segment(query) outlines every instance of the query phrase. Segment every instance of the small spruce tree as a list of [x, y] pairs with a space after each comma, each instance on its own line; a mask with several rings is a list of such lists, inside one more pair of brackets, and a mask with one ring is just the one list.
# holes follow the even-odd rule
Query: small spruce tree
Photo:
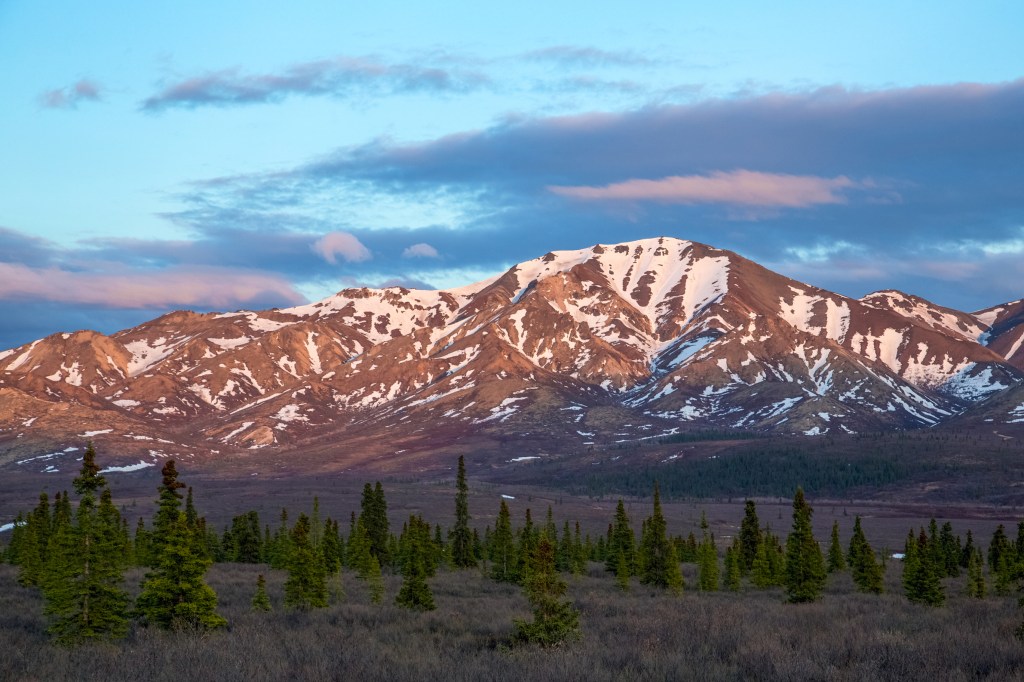
[[741, 569], [740, 565], [741, 545], [735, 545], [727, 548], [725, 555], [725, 586], [728, 591], [735, 592], [739, 592], [741, 588]]
[[652, 515], [646, 522], [639, 553], [641, 557], [642, 572], [640, 576], [640, 583], [666, 589], [676, 594], [683, 590], [683, 579], [673, 543], [668, 539], [666, 522], [661, 508], [659, 488], [655, 483]]
[[831, 533], [828, 555], [827, 568], [828, 573], [844, 571], [846, 568], [846, 562], [840, 542], [839, 535], [838, 521], [834, 521]]
[[395, 601], [400, 606], [414, 610], [427, 611], [436, 609], [432, 593], [426, 581], [428, 556], [430, 539], [430, 526], [415, 516], [411, 516], [402, 540], [404, 560], [402, 568], [403, 582]]
[[856, 516], [853, 534], [849, 548], [849, 559], [853, 580], [859, 592], [879, 594], [884, 591], [884, 567], [876, 559], [875, 553], [863, 533], [860, 516]]
[[515, 628], [514, 639], [523, 642], [530, 642], [545, 647], [551, 647], [579, 636], [579, 613], [571, 602], [561, 600], [568, 587], [555, 570], [554, 559], [554, 545], [545, 535], [539, 541], [531, 556], [530, 567], [525, 585], [526, 595], [533, 609], [533, 620], [529, 622], [521, 620], [514, 621]]
[[986, 596], [987, 588], [983, 568], [984, 562], [980, 550], [975, 549], [972, 554], [967, 567], [967, 573], [966, 594], [970, 597], [981, 599]]
[[322, 554], [314, 547], [311, 534], [311, 523], [309, 518], [302, 512], [291, 531], [291, 542], [292, 550], [288, 568], [288, 575], [284, 588], [284, 606], [300, 609], [321, 608], [328, 605], [326, 577], [327, 573]]
[[266, 588], [266, 583], [264, 575], [258, 573], [256, 589], [251, 601], [251, 606], [252, 610], [266, 612], [273, 610], [271, 604]]

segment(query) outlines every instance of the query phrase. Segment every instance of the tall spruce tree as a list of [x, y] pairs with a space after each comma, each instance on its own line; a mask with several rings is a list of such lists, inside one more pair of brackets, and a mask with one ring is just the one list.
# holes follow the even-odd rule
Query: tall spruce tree
[[683, 589], [683, 579], [673, 543], [668, 539], [666, 522], [661, 508], [659, 487], [655, 483], [652, 516], [647, 519], [640, 549], [642, 572], [640, 576], [640, 583], [667, 589], [678, 595]]
[[389, 523], [387, 515], [387, 506], [382, 484], [378, 480], [373, 488], [366, 482], [362, 494], [360, 519], [364, 526], [369, 544], [369, 553], [377, 557], [379, 562], [382, 567], [390, 565], [391, 558], [389, 554]]
[[570, 601], [561, 600], [568, 588], [555, 569], [555, 549], [553, 541], [543, 534], [531, 555], [528, 576], [524, 585], [526, 595], [533, 609], [533, 621], [514, 620], [515, 629], [514, 640], [538, 644], [543, 647], [556, 646], [562, 642], [579, 636], [579, 613]]
[[[86, 449], [80, 474], [74, 480], [74, 490], [81, 496], [73, 523], [61, 523], [49, 543], [48, 560], [40, 579], [45, 603], [45, 610], [50, 619], [49, 631], [58, 643], [70, 645], [93, 639], [111, 639], [120, 637], [127, 633], [129, 596], [121, 587], [126, 560], [121, 540], [121, 520], [95, 459], [95, 451], [90, 441]], [[97, 506], [96, 495], [99, 491], [100, 499]]]
[[300, 609], [322, 608], [328, 606], [328, 599], [326, 579], [327, 573], [322, 554], [313, 544], [310, 518], [301, 513], [290, 533], [292, 551], [288, 566], [288, 575], [284, 588], [284, 606]]
[[805, 499], [803, 489], [798, 487], [793, 502], [793, 526], [786, 542], [786, 552], [785, 587], [788, 601], [795, 603], [815, 601], [822, 595], [826, 577], [825, 563], [819, 546], [813, 535], [811, 521], [813, 510]]
[[519, 560], [508, 507], [503, 498], [500, 503], [500, 508], [491, 539], [489, 553], [491, 565], [490, 577], [494, 580], [500, 582], [517, 582]]
[[740, 547], [740, 567], [743, 574], [749, 573], [753, 568], [754, 561], [756, 557], [761, 537], [761, 530], [755, 502], [749, 499], [745, 501], [744, 514], [739, 533]]
[[477, 566], [477, 561], [473, 551], [472, 531], [469, 526], [470, 517], [468, 505], [468, 488], [464, 458], [460, 456], [458, 460], [455, 505], [455, 523], [450, 533], [449, 538], [451, 549], [451, 563], [456, 568], [471, 568]]
[[167, 460], [161, 472], [163, 477], [157, 514], [154, 519], [153, 546], [154, 569], [145, 576], [135, 608], [145, 623], [166, 629], [202, 630], [226, 626], [226, 620], [216, 612], [217, 595], [204, 579], [211, 562], [204, 549], [205, 540], [188, 526], [185, 513], [180, 510], [180, 489], [185, 486], [178, 481], [174, 460]]

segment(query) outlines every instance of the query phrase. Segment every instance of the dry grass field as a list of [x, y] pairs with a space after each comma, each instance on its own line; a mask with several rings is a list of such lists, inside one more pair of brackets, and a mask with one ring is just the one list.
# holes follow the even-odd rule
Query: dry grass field
[[[325, 609], [308, 612], [286, 611], [281, 605], [284, 574], [253, 565], [217, 564], [207, 574], [230, 625], [226, 630], [204, 634], [133, 629], [124, 642], [64, 649], [49, 644], [37, 594], [16, 585], [14, 568], [0, 565], [0, 677], [13, 681], [95, 680], [104, 682], [205, 680], [249, 682], [255, 680], [446, 680], [588, 680], [1024, 680], [1024, 647], [1012, 632], [1020, 619], [1015, 596], [972, 600], [961, 595], [959, 580], [947, 581], [948, 606], [933, 609], [908, 603], [899, 592], [899, 565], [891, 562], [886, 578], [889, 592], [880, 596], [856, 594], [848, 575], [831, 576], [823, 600], [809, 605], [787, 605], [780, 590], [704, 593], [693, 591], [696, 581], [692, 566], [684, 566], [688, 588], [680, 597], [635, 586], [626, 594], [594, 563], [589, 575], [570, 580], [569, 596], [581, 611], [582, 639], [551, 650], [507, 647], [513, 618], [528, 617], [527, 603], [518, 587], [493, 583], [477, 571], [441, 572], [431, 582], [439, 609], [419, 614], [391, 605], [400, 579], [387, 577], [388, 595], [383, 606], [370, 604], [366, 587], [350, 573], [342, 577], [344, 596]], [[265, 614], [248, 609], [258, 572], [266, 572], [274, 610]], [[133, 586], [140, 577], [138, 570], [128, 577]]]

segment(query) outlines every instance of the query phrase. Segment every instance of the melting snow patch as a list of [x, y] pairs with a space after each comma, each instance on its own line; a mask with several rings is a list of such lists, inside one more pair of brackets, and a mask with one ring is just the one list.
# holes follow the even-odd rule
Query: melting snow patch
[[111, 402], [119, 407], [126, 408], [135, 407], [141, 405], [139, 401], [128, 399], [120, 399]]
[[85, 438], [90, 438], [99, 435], [111, 433], [114, 430], [109, 428], [107, 429], [92, 431], [87, 431], [79, 436]]
[[255, 423], [251, 421], [245, 422], [239, 427], [223, 437], [221, 440], [224, 442], [228, 442], [230, 439], [246, 430]]
[[46, 460], [61, 456], [66, 453], [62, 452], [56, 452], [37, 456], [14, 462], [18, 465], [25, 464], [29, 462], [40, 460]]
[[501, 497], [505, 499], [513, 500], [516, 498], [515, 497], [510, 495], [504, 494], [502, 494]]
[[108, 467], [101, 470], [100, 473], [128, 472], [137, 471], [146, 468], [156, 466], [151, 462], [140, 461], [136, 464]]
[[521, 462], [526, 461], [535, 460], [541, 458], [538, 456], [522, 456], [508, 460], [509, 463]]

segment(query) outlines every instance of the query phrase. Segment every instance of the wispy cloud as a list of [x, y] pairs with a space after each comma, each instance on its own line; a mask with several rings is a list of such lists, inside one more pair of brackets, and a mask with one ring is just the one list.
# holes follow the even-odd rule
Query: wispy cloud
[[75, 83], [65, 87], [46, 91], [40, 95], [39, 100], [41, 106], [54, 109], [75, 109], [80, 102], [99, 101], [102, 95], [102, 87], [94, 81], [87, 79], [82, 79]]
[[525, 59], [540, 61], [551, 61], [563, 64], [590, 66], [642, 66], [651, 64], [653, 60], [630, 51], [611, 51], [588, 46], [556, 45], [527, 52], [522, 55]]
[[864, 186], [844, 176], [829, 178], [760, 172], [747, 170], [713, 172], [709, 175], [672, 176], [656, 180], [636, 179], [600, 186], [549, 186], [548, 190], [559, 195], [582, 200], [629, 201], [652, 201], [681, 204], [715, 203], [762, 207], [804, 208], [816, 205], [846, 203], [847, 199], [842, 190]]
[[205, 106], [236, 106], [280, 101], [290, 96], [325, 96], [344, 97], [362, 93], [397, 94], [424, 91], [439, 93], [458, 93], [476, 89], [487, 83], [487, 77], [475, 71], [458, 71], [411, 64], [389, 64], [370, 57], [341, 57], [334, 59], [308, 62], [292, 65], [278, 73], [245, 74], [236, 69], [228, 69], [186, 79], [170, 85], [142, 102], [142, 109], [149, 111], [158, 111], [170, 108], [193, 108]]

